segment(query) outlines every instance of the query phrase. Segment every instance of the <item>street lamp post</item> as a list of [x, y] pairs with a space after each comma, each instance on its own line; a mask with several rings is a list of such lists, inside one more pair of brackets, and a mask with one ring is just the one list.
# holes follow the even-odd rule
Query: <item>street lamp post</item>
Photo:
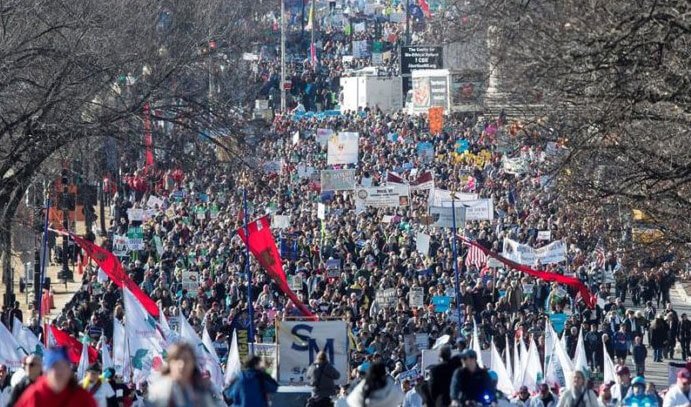
[[[69, 230], [69, 214], [70, 206], [69, 189], [68, 185], [69, 181], [67, 169], [64, 169], [62, 173], [62, 197], [61, 201], [62, 219], [62, 223], [63, 231], [66, 232]], [[68, 234], [63, 235], [62, 248], [62, 262], [61, 277], [65, 282], [72, 279], [72, 275], [68, 265], [69, 255], [68, 257], [69, 239]]]

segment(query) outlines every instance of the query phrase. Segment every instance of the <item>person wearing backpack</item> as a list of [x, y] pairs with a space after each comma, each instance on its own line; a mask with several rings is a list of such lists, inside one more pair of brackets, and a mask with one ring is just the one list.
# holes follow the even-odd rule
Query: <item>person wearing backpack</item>
[[306, 374], [308, 382], [312, 387], [312, 395], [307, 404], [308, 407], [329, 407], [333, 406], [331, 398], [336, 394], [337, 388], [334, 381], [340, 379], [340, 374], [327, 359], [326, 353], [322, 351], [317, 354], [315, 362], [309, 368]]

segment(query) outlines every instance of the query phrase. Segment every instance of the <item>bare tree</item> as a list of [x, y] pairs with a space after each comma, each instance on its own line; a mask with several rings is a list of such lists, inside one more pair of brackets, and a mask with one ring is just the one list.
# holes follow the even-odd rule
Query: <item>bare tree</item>
[[[659, 230], [657, 243], [682, 255], [688, 255], [691, 229], [685, 219], [691, 211], [691, 142], [689, 101], [691, 97], [689, 2], [681, 0], [659, 1], [654, 0], [616, 1], [595, 0], [554, 2], [541, 0], [486, 0], [478, 2], [457, 1], [449, 3], [442, 25], [453, 29], [435, 30], [443, 41], [463, 40], [474, 35], [488, 35], [492, 45], [490, 51], [494, 69], [498, 70], [502, 91], [509, 95], [508, 101], [523, 107], [530, 106], [530, 115], [554, 131], [543, 131], [543, 137], [566, 140], [569, 154], [554, 163], [562, 198], [584, 215], [603, 212], [604, 208], [616, 207], [616, 217], [608, 213], [594, 230], [601, 231], [608, 238], [621, 240], [622, 236], [638, 251], [641, 238], [632, 239], [630, 228], [640, 226]], [[630, 215], [635, 208], [647, 216], [646, 225], [638, 225]]]
[[179, 111], [185, 114], [167, 114], [162, 118], [176, 121], [188, 128], [204, 128], [212, 123], [236, 119], [227, 109], [228, 101], [208, 97], [213, 68], [218, 64], [218, 44], [224, 44], [224, 68], [238, 74], [225, 76], [229, 86], [246, 83], [240, 62], [242, 53], [261, 39], [259, 27], [269, 6], [268, 2], [228, 2], [220, 0], [185, 1], [115, 0], [106, 2], [99, 0], [4, 0], [0, 4], [0, 246], [4, 257], [3, 267], [7, 284], [11, 245], [11, 222], [24, 192], [35, 173], [53, 154], [76, 140], [114, 136], [137, 143], [142, 138], [136, 130], [141, 127], [142, 109], [145, 103], [155, 104], [159, 111]]

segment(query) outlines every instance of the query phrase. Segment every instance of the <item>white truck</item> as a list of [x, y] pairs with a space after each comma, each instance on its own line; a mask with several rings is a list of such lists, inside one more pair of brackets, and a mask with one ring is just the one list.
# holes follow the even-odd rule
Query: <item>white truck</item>
[[413, 70], [411, 74], [412, 80], [412, 88], [406, 96], [406, 108], [409, 114], [427, 113], [430, 107], [443, 107], [446, 114], [453, 112], [475, 112], [483, 110], [483, 101], [485, 90], [484, 78], [480, 73], [468, 71], [462, 72], [455, 72], [445, 69], [435, 69], [433, 70]]
[[348, 111], [355, 111], [359, 108], [363, 109], [366, 107], [372, 108], [379, 107], [382, 111], [387, 113], [397, 111], [403, 108], [402, 85], [402, 81], [401, 77], [392, 77], [363, 74], [357, 76], [341, 77], [340, 82], [341, 90], [340, 109], [342, 113]]

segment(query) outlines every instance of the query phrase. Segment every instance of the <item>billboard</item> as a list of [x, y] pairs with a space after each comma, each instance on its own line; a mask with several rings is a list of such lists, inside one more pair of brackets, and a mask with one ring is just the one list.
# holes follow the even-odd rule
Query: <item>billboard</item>
[[443, 68], [443, 47], [439, 46], [401, 46], [401, 75], [408, 75], [414, 70], [418, 70], [439, 69]]

